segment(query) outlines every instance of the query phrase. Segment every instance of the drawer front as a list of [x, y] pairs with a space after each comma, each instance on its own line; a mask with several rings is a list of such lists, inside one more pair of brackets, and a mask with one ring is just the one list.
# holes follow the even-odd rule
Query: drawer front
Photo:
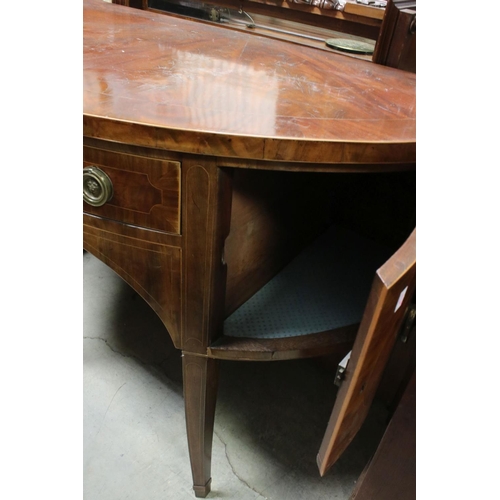
[[[104, 172], [112, 186], [111, 198], [101, 206], [93, 206], [84, 200], [83, 205], [84, 212], [141, 227], [154, 229], [180, 235], [180, 192], [181, 164], [177, 161], [155, 159], [121, 153], [116, 153], [88, 147], [84, 147], [84, 169], [92, 167], [100, 172]], [[84, 177], [84, 183], [93, 182]], [[84, 185], [84, 191], [90, 187]]]

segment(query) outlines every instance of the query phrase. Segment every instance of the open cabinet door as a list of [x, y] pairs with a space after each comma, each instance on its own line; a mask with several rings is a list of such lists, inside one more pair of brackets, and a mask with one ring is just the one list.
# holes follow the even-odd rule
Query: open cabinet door
[[416, 228], [403, 245], [382, 267], [377, 270], [364, 313], [338, 395], [317, 458], [318, 465], [321, 476], [335, 463], [356, 435], [365, 419], [375, 395], [381, 377], [402, 324], [414, 295], [416, 278]]

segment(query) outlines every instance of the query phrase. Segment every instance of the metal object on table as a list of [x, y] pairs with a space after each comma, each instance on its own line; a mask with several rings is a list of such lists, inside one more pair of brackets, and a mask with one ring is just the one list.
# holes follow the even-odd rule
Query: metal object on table
[[373, 54], [375, 47], [375, 43], [371, 43], [357, 40], [341, 38], [333, 38], [325, 40], [326, 45], [331, 48], [347, 52], [361, 54]]
[[385, 7], [387, 6], [387, 1], [385, 0], [356, 0], [356, 3], [369, 6], [386, 8]]
[[255, 23], [248, 13], [242, 11], [253, 21], [250, 23], [239, 19], [226, 17], [221, 17], [219, 21], [224, 22], [239, 24], [243, 25], [251, 30], [256, 28], [266, 30], [299, 37], [305, 38], [322, 42], [326, 41], [322, 38], [317, 37], [287, 30], [270, 26], [263, 25]]
[[320, 8], [320, 9], [331, 10], [336, 10], [343, 11], [345, 6], [345, 0], [292, 0], [292, 3], [301, 4], [305, 4]]
[[[232, 17], [225, 17], [221, 15], [219, 21], [222, 22], [233, 23], [243, 25], [247, 28], [252, 29], [256, 28], [307, 39], [321, 42], [332, 48], [342, 50], [364, 54], [372, 54], [374, 50], [375, 45], [367, 42], [364, 42], [351, 39], [326, 39], [306, 34], [265, 25], [255, 23], [252, 17], [245, 11], [240, 11], [248, 17], [251, 22], [246, 21]], [[336, 45], [340, 45], [347, 48], [342, 48]], [[347, 47], [353, 47], [349, 51]], [[357, 51], [353, 49], [357, 47]]]

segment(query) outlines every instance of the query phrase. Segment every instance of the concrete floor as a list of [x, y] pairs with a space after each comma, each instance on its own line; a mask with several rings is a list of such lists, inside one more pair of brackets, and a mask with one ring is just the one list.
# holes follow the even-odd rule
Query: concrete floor
[[[83, 438], [84, 468], [84, 500], [137, 500], [194, 499], [185, 428], [180, 353], [175, 349], [158, 317], [136, 293], [112, 271], [89, 253], [83, 252], [84, 313], [83, 378], [84, 434]], [[361, 472], [374, 451], [383, 431], [387, 415], [384, 409], [376, 404], [360, 433], [339, 461], [324, 478], [320, 478], [315, 460], [336, 395], [332, 372], [310, 360], [266, 363], [222, 362], [216, 414], [212, 469], [212, 491], [207, 498], [290, 500], [348, 499]]]

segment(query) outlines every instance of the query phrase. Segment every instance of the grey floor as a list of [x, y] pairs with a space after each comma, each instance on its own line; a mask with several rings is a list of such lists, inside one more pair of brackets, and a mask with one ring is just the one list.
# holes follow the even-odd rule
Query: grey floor
[[[112, 271], [89, 253], [83, 253], [84, 317], [83, 365], [84, 369], [83, 405], [84, 411], [83, 461], [84, 465], [84, 500], [137, 500], [194, 499], [185, 430], [180, 353], [174, 348], [161, 322], [145, 302]], [[212, 491], [207, 498], [290, 500], [348, 499], [362, 470], [374, 451], [382, 434], [387, 415], [385, 409], [376, 404], [364, 426], [351, 446], [323, 479], [319, 477], [315, 460], [335, 397], [334, 374], [312, 360], [269, 363], [222, 362], [220, 385], [216, 413], [212, 468]]]

